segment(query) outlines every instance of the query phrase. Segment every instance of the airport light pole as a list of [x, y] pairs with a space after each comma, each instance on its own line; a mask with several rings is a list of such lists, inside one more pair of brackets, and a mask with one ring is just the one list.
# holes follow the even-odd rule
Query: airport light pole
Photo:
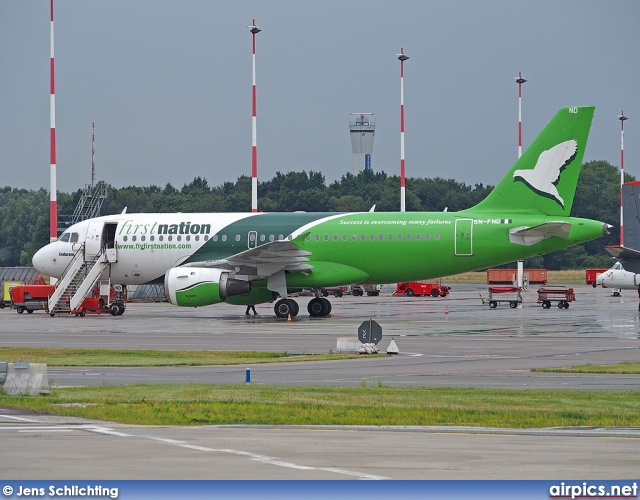
[[405, 212], [405, 163], [404, 140], [404, 62], [410, 58], [404, 53], [403, 47], [401, 49], [400, 54], [395, 54], [400, 62], [400, 180], [401, 202], [401, 212]]
[[617, 116], [621, 124], [621, 146], [620, 169], [620, 246], [624, 246], [623, 215], [623, 204], [622, 187], [624, 183], [624, 121], [629, 118], [621, 110], [621, 115]]
[[256, 113], [257, 109], [256, 90], [256, 34], [262, 30], [257, 27], [254, 19], [252, 25], [248, 26], [252, 35], [252, 212], [257, 212], [257, 148], [256, 125]]
[[55, 119], [55, 96], [54, 63], [54, 1], [50, 0], [50, 242], [56, 241], [58, 236], [57, 207], [56, 159], [56, 142]]
[[521, 111], [522, 89], [522, 84], [526, 82], [527, 80], [523, 78], [521, 72], [519, 72], [518, 77], [513, 77], [518, 85], [518, 158], [520, 158], [522, 154], [522, 115]]

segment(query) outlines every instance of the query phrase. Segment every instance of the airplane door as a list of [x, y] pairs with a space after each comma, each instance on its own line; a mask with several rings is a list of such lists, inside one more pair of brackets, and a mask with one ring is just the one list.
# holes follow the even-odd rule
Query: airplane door
[[104, 225], [104, 221], [90, 221], [88, 227], [85, 242], [85, 259], [89, 260], [100, 253], [102, 246], [102, 234]]
[[[85, 259], [89, 260], [105, 250], [111, 250], [115, 253], [115, 238], [117, 223], [115, 222], [91, 221], [89, 224], [85, 241]], [[110, 261], [115, 261], [115, 254], [110, 257]]]
[[255, 248], [257, 245], [257, 231], [249, 231], [248, 236], [248, 248]]
[[457, 256], [469, 256], [473, 255], [472, 241], [473, 219], [457, 219], [455, 222], [455, 230], [454, 253]]

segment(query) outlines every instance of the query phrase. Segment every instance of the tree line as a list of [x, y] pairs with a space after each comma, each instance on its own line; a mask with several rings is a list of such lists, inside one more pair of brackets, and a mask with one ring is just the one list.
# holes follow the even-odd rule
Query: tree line
[[[390, 176], [383, 172], [363, 171], [356, 175], [347, 172], [340, 180], [327, 184], [324, 175], [316, 171], [277, 173], [272, 179], [258, 183], [258, 209], [267, 212], [337, 212], [368, 211], [375, 205], [375, 211], [400, 211], [399, 189], [400, 180], [397, 175]], [[251, 177], [241, 176], [235, 182], [226, 182], [218, 186], [210, 186], [204, 177], [197, 177], [179, 189], [168, 183], [163, 188], [156, 185], [141, 187], [133, 186], [118, 188], [106, 184], [108, 194], [101, 211], [102, 215], [121, 213], [125, 207], [129, 213], [142, 212], [251, 212]], [[5, 187], [0, 189], [0, 267], [17, 266], [30, 266], [32, 255], [49, 241], [49, 194], [45, 189], [29, 190]], [[572, 216], [599, 220], [617, 226], [619, 219], [619, 170], [606, 161], [592, 161], [583, 165], [572, 210]], [[494, 186], [480, 184], [470, 185], [453, 180], [437, 178], [406, 178], [406, 211], [457, 211], [471, 207], [486, 197]], [[559, 252], [527, 259], [525, 266], [531, 268], [564, 269], [579, 269], [591, 267], [609, 267], [612, 260], [603, 247], [619, 243], [614, 229], [609, 236]], [[80, 189], [72, 193], [58, 192], [58, 214], [73, 214], [84, 190]], [[627, 182], [635, 179], [625, 173]]]

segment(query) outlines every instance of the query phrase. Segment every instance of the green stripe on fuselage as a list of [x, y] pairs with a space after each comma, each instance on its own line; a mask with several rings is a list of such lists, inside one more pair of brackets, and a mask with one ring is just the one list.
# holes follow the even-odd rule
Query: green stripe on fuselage
[[334, 215], [336, 213], [301, 213], [265, 213], [248, 215], [220, 230], [182, 264], [210, 260], [220, 260], [236, 254], [251, 248], [252, 244], [249, 240], [251, 231], [256, 233], [256, 247], [273, 241], [285, 238], [301, 227], [311, 222]]

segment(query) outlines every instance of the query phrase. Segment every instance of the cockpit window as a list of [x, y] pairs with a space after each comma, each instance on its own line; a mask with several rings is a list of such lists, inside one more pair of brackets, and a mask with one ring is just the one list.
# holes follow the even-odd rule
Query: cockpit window
[[70, 239], [70, 243], [77, 243], [78, 241], [78, 237], [79, 237], [78, 233], [74, 233], [76, 232], [72, 233], [71, 234]]
[[625, 270], [620, 262], [616, 262], [612, 268], [612, 269], [617, 270]]
[[65, 242], [69, 242], [70, 237], [70, 233], [63, 233], [58, 240], [59, 241]]

